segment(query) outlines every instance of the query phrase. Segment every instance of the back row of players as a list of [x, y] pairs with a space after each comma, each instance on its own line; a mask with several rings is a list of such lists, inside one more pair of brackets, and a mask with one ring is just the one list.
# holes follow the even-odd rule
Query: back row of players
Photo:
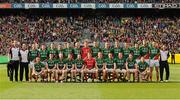
[[[62, 82], [68, 78], [68, 73], [70, 73], [70, 81], [77, 81], [78, 78], [77, 75], [79, 76], [79, 81], [83, 81], [85, 79], [94, 79], [94, 81], [108, 81], [112, 74], [112, 80], [117, 79], [127, 80], [130, 81], [131, 74], [134, 74], [135, 81], [137, 81], [140, 75], [141, 81], [146, 81], [150, 79], [152, 82], [152, 73], [154, 65], [156, 70], [156, 74], [157, 82], [159, 79], [159, 72], [158, 74], [159, 66], [159, 45], [153, 41], [150, 46], [145, 40], [141, 46], [136, 43], [135, 45], [130, 47], [126, 42], [123, 48], [119, 46], [119, 43], [117, 42], [114, 43], [114, 47], [111, 47], [109, 42], [106, 42], [104, 48], [100, 48], [98, 42], [93, 42], [93, 47], [89, 47], [88, 41], [85, 41], [81, 49], [79, 42], [75, 43], [74, 47], [70, 47], [70, 43], [65, 43], [64, 48], [60, 45], [56, 48], [52, 43], [48, 49], [44, 43], [38, 49], [34, 43], [29, 51], [28, 49], [28, 58], [30, 62], [30, 82], [33, 76], [36, 82], [40, 76], [45, 82], [47, 80], [52, 81], [56, 81], [56, 82], [60, 81]], [[26, 44], [22, 44], [22, 49], [26, 50]]]

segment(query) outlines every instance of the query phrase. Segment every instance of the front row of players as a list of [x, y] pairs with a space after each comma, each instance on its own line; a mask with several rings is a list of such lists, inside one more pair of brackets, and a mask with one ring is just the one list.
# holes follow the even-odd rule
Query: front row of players
[[55, 61], [52, 53], [49, 58], [46, 62], [41, 62], [39, 57], [36, 57], [35, 61], [32, 68], [32, 76], [36, 82], [41, 76], [41, 81], [50, 81], [61, 82], [66, 81], [70, 78], [70, 81], [78, 81], [83, 82], [86, 80], [88, 81], [92, 79], [92, 81], [113, 81], [116, 79], [119, 81], [130, 81], [130, 77], [132, 73], [134, 81], [148, 81], [149, 79], [149, 66], [147, 62], [145, 62], [144, 57], [141, 57], [141, 58], [140, 62], [136, 63], [136, 62], [133, 58], [133, 54], [129, 54], [129, 57], [125, 60], [122, 53], [118, 53], [118, 57], [113, 59], [113, 56], [110, 52], [107, 59], [103, 59], [102, 54], [101, 52], [98, 52], [98, 56], [96, 59], [92, 57], [91, 53], [88, 53], [86, 58], [84, 60], [82, 59], [80, 53], [77, 58], [78, 59], [73, 60], [73, 58], [71, 54], [69, 54], [67, 59], [63, 59], [63, 55], [61, 52], [59, 55], [59, 59]]

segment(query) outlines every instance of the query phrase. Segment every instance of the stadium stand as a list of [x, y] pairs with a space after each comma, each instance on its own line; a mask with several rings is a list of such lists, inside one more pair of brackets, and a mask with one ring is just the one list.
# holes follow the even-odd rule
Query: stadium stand
[[179, 0], [0, 0], [0, 2], [1, 2], [5, 3], [3, 2], [18, 3], [179, 3]]
[[[3, 16], [0, 16], [0, 46], [1, 47], [0, 51], [0, 55], [5, 55], [10, 43], [13, 39], [17, 39], [20, 43], [26, 43], [30, 44], [34, 42], [42, 43], [45, 42], [71, 42], [80, 41], [87, 38], [92, 41], [97, 40], [101, 42], [109, 41], [112, 42], [116, 40], [123, 42], [127, 42], [132, 43], [137, 42], [144, 39], [151, 41], [155, 41], [159, 43], [166, 43], [169, 49], [175, 48], [175, 52], [179, 54], [180, 46], [179, 42], [180, 38], [179, 30], [180, 26], [180, 20], [179, 16], [164, 16], [162, 17], [158, 15], [159, 17], [150, 16], [151, 12], [148, 16], [122, 16], [117, 14], [112, 16], [111, 14], [107, 15], [104, 13], [97, 13], [96, 15], [82, 14], [71, 15], [70, 11], [68, 16], [60, 15], [54, 15], [28, 14], [29, 12], [22, 12], [16, 15], [14, 14], [7, 14]], [[64, 13], [62, 12], [56, 12], [59, 13]], [[120, 12], [115, 12], [118, 13]]]

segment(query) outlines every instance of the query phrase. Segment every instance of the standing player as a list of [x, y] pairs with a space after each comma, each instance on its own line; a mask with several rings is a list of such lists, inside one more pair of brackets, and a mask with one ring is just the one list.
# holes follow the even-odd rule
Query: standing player
[[[115, 58], [115, 63], [116, 63], [116, 70], [115, 71], [116, 71], [116, 75], [118, 79], [120, 78], [121, 80], [125, 80], [126, 77], [126, 67], [125, 67], [126, 60], [123, 58], [123, 53], [120, 52], [120, 53], [118, 53], [118, 58]], [[119, 73], [121, 74], [119, 75]], [[121, 76], [121, 77], [120, 77]]]
[[108, 54], [111, 53], [112, 53], [112, 51], [110, 47], [110, 43], [106, 42], [105, 41], [105, 46], [102, 50], [103, 56], [103, 58], [108, 58]]
[[74, 64], [76, 70], [75, 74], [76, 72], [75, 76], [76, 75], [75, 77], [77, 77], [77, 73], [79, 73], [79, 78], [80, 76], [79, 80], [80, 79], [82, 83], [83, 79], [83, 76], [81, 75], [83, 72], [84, 67], [84, 63], [83, 59], [82, 59], [80, 54], [78, 54], [77, 57], [77, 59], [75, 59]]
[[45, 78], [45, 65], [44, 64], [40, 62], [40, 58], [38, 57], [36, 57], [35, 62], [33, 68], [32, 76], [35, 80], [35, 82], [37, 82], [39, 77], [39, 75], [42, 79], [43, 82]]
[[138, 77], [137, 66], [136, 62], [133, 58], [133, 56], [130, 52], [129, 56], [126, 61], [126, 65], [127, 75], [128, 80], [130, 83], [130, 75], [133, 74], [135, 75], [135, 81], [137, 81]]
[[[54, 80], [55, 76], [56, 62], [53, 56], [53, 54], [49, 54], [49, 59], [47, 60], [46, 69], [46, 77], [48, 81], [50, 81], [51, 83], [51, 79], [53, 81], [56, 81]], [[48, 80], [48, 76], [49, 76], [49, 80]]]
[[149, 70], [149, 66], [147, 62], [145, 62], [144, 57], [141, 57], [141, 59], [139, 63], [138, 64], [138, 71], [141, 77], [141, 81], [148, 81], [149, 77], [149, 72], [150, 74]]
[[74, 50], [73, 48], [74, 59], [77, 59], [78, 54], [81, 54], [80, 44], [81, 43], [77, 42], [75, 44]]
[[[32, 44], [32, 47], [30, 51], [29, 50], [29, 54], [28, 58], [29, 56], [30, 66], [29, 64], [30, 68], [30, 81], [32, 81], [32, 74], [33, 68], [35, 61], [36, 57], [38, 57], [39, 53], [40, 52], [36, 49], [35, 48], [35, 44]], [[39, 57], [39, 59], [40, 59], [40, 58]]]
[[93, 47], [91, 48], [92, 52], [92, 55], [93, 57], [97, 57], [98, 53], [100, 50], [98, 43], [99, 42], [94, 41], [93, 43]]
[[66, 49], [65, 47], [63, 51], [64, 55], [63, 53], [64, 57], [64, 58], [68, 58], [68, 55], [71, 54], [72, 55], [73, 54], [73, 50], [70, 45], [71, 44], [67, 42], [66, 45]]
[[117, 40], [114, 45], [113, 52], [114, 58], [118, 58], [118, 53], [121, 52], [122, 52], [122, 48], [119, 47], [119, 42]]
[[57, 67], [56, 74], [56, 80], [63, 82], [64, 76], [66, 72], [67, 74], [67, 70], [65, 70], [65, 66], [66, 68], [65, 64], [65, 60], [63, 58], [63, 54], [61, 51], [59, 54], [59, 58], [56, 62], [56, 67], [57, 65], [56, 69]]
[[59, 44], [57, 48], [57, 54], [60, 55], [58, 54], [63, 53], [63, 49], [62, 45]]
[[56, 54], [57, 56], [57, 50], [52, 42], [50, 45], [50, 48], [48, 50], [48, 58], [50, 54], [53, 54], [55, 59], [56, 58], [57, 58]]
[[135, 46], [136, 47], [132, 48], [133, 56], [134, 58], [132, 59], [136, 60], [136, 63], [139, 63], [140, 62], [141, 54], [141, 49], [140, 51], [139, 46], [136, 42], [135, 44]]
[[[103, 80], [107, 81], [107, 77], [106, 77], [107, 75], [109, 79], [112, 73], [114, 75], [115, 73], [115, 68], [116, 70], [115, 66], [116, 68], [115, 61], [113, 58], [112, 53], [110, 53], [109, 52], [108, 57], [109, 58], [105, 59], [105, 67], [103, 71]], [[114, 79], [114, 78], [113, 76], [113, 81]]]
[[81, 48], [82, 58], [83, 59], [84, 59], [88, 56], [86, 55], [91, 52], [91, 49], [88, 45], [88, 41], [85, 41], [84, 43], [84, 47]]
[[124, 44], [125, 48], [122, 49], [123, 55], [125, 60], [126, 59], [127, 59], [131, 51], [128, 44], [126, 43]]
[[[84, 61], [85, 69], [84, 69], [82, 74], [83, 76], [88, 73], [88, 79], [89, 77], [88, 81], [89, 81], [93, 78], [94, 79], [94, 77], [92, 77], [93, 74], [95, 74], [97, 80], [98, 78], [98, 70], [95, 66], [95, 59], [93, 58], [91, 53], [89, 52], [87, 55], [87, 57]], [[97, 81], [96, 79], [95, 81]]]
[[150, 63], [149, 56], [149, 52], [150, 50], [147, 42], [145, 40], [143, 41], [143, 45], [144, 46], [140, 47], [141, 52], [141, 56], [143, 56], [145, 60], [148, 64]]
[[153, 41], [152, 46], [150, 49], [150, 81], [152, 81], [152, 76], [153, 68], [155, 65], [156, 75], [156, 79], [158, 82], [159, 78], [159, 59], [158, 61], [159, 57], [160, 51], [158, 47], [158, 44], [154, 42]]
[[48, 58], [48, 51], [46, 49], [45, 43], [44, 45], [43, 43], [39, 52], [40, 59], [43, 64], [45, 64]]
[[97, 69], [98, 67], [98, 76], [100, 81], [102, 81], [101, 76], [103, 73], [104, 65], [104, 61], [103, 57], [102, 52], [98, 52], [98, 57], [96, 59], [96, 64], [95, 65]]

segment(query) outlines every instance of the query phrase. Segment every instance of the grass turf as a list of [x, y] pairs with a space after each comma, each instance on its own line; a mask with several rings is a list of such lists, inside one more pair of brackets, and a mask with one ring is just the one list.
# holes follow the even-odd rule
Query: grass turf
[[0, 99], [27, 99], [25, 98], [32, 99], [180, 99], [180, 94], [179, 96], [180, 90], [180, 64], [175, 64], [177, 65], [170, 65], [170, 79], [171, 81], [167, 83], [155, 83], [157, 82], [151, 83], [38, 83], [18, 82], [13, 82], [13, 83], [8, 80], [6, 73], [6, 65], [0, 65]]

